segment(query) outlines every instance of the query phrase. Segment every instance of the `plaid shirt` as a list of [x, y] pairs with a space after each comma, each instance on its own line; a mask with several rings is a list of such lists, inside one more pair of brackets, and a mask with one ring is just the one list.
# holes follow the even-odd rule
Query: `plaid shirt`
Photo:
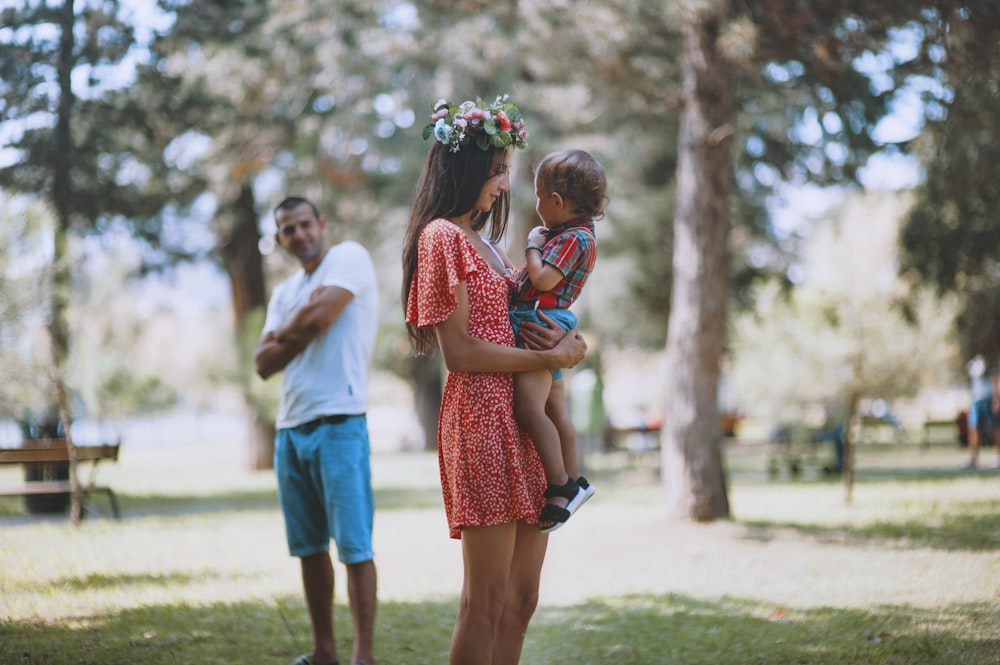
[[518, 288], [514, 299], [515, 303], [532, 303], [537, 301], [539, 308], [568, 308], [576, 301], [595, 263], [597, 253], [593, 222], [586, 218], [576, 218], [547, 232], [548, 239], [542, 251], [542, 261], [558, 270], [564, 277], [552, 290], [542, 293], [532, 286], [526, 266], [518, 276]]

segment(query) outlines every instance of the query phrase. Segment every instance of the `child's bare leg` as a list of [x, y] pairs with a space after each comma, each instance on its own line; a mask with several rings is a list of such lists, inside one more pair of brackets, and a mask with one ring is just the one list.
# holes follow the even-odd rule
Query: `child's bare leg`
[[562, 459], [565, 471], [572, 478], [578, 478], [580, 474], [576, 435], [565, 396], [565, 387], [563, 378], [559, 378], [552, 381], [545, 407], [546, 414], [555, 426], [558, 432]]
[[[553, 485], [563, 485], [568, 481], [569, 477], [564, 466], [560, 440], [560, 433], [556, 426], [546, 413], [546, 404], [552, 382], [551, 373], [547, 370], [532, 372], [519, 372], [514, 375], [514, 412], [519, 425], [532, 439], [544, 467], [548, 484]], [[568, 499], [561, 497], [549, 498], [550, 502], [564, 508], [568, 503]]]

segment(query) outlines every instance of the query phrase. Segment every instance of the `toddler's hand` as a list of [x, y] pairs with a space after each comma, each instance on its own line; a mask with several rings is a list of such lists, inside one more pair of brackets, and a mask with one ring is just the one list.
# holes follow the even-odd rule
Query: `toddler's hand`
[[542, 226], [535, 226], [529, 233], [527, 241], [529, 246], [543, 247], [546, 241], [546, 227]]

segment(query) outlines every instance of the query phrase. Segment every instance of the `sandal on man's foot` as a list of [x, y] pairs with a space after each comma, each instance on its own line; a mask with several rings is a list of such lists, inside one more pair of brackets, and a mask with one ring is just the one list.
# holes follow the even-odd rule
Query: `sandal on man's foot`
[[[291, 665], [320, 665], [310, 654], [306, 653], [301, 655], [292, 662]], [[339, 661], [334, 661], [328, 665], [339, 665]]]
[[545, 498], [565, 497], [569, 502], [565, 508], [549, 503], [544, 506], [539, 517], [539, 522], [552, 522], [547, 526], [539, 527], [543, 533], [550, 533], [563, 526], [582, 503], [583, 490], [574, 480], [570, 479], [563, 485], [548, 485], [544, 493]]

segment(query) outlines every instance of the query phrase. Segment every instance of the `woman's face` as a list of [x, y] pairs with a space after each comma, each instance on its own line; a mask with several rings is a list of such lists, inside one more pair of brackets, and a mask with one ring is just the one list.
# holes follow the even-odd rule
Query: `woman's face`
[[501, 151], [495, 150], [490, 175], [481, 189], [475, 208], [479, 212], [487, 213], [491, 210], [497, 198], [504, 193], [509, 192], [509, 180], [510, 160], [512, 149]]

